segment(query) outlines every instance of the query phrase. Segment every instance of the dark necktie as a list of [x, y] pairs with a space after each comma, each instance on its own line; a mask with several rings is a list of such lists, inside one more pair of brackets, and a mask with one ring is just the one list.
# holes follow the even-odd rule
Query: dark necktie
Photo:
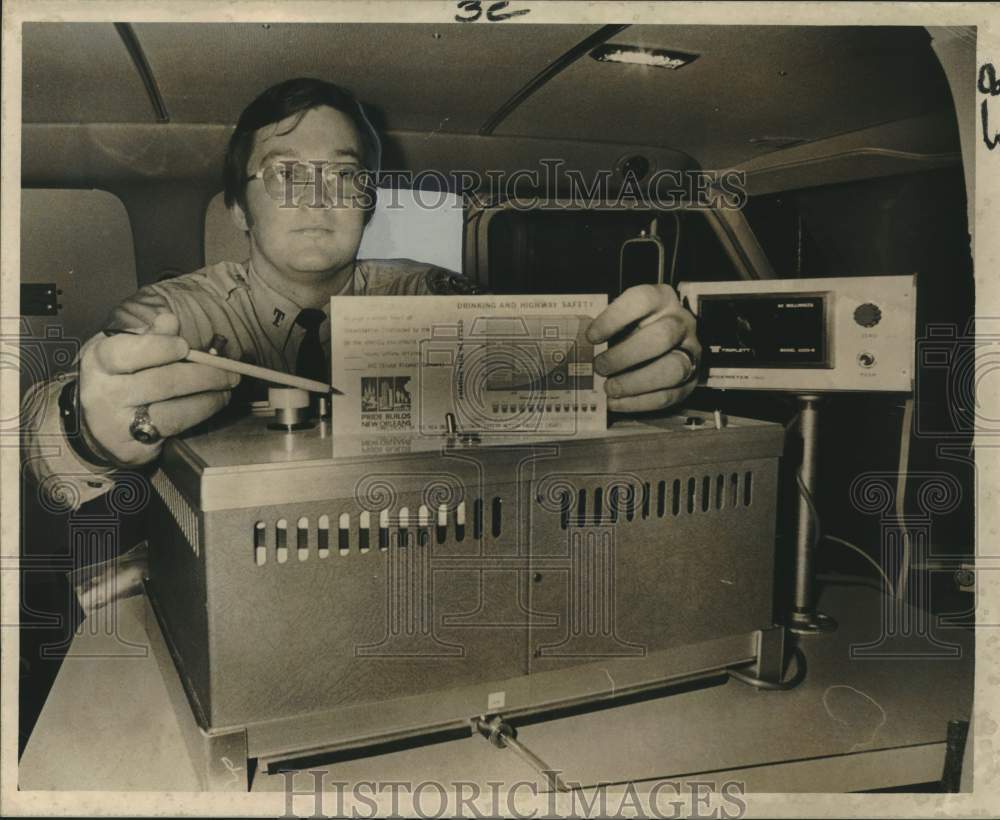
[[302, 310], [296, 318], [295, 322], [305, 330], [297, 355], [295, 373], [297, 375], [326, 383], [330, 381], [329, 364], [319, 334], [319, 329], [326, 317], [322, 310], [307, 308]]

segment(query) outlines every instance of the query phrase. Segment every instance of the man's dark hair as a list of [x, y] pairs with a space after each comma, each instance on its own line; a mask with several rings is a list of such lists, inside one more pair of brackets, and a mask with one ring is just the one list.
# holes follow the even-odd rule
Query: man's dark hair
[[378, 173], [381, 156], [381, 145], [378, 133], [367, 118], [361, 105], [349, 91], [334, 84], [316, 78], [294, 78], [270, 87], [253, 100], [243, 111], [228, 144], [224, 161], [224, 200], [227, 207], [238, 204], [249, 217], [246, 199], [247, 165], [254, 146], [254, 135], [260, 129], [298, 114], [291, 131], [307, 112], [321, 106], [328, 106], [345, 114], [358, 131], [361, 143], [363, 168], [373, 174]]

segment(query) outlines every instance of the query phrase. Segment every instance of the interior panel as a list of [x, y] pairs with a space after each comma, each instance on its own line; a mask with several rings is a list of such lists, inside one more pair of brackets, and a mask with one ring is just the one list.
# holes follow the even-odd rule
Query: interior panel
[[726, 167], [773, 149], [772, 138], [809, 141], [917, 114], [950, 103], [949, 88], [923, 28], [724, 26], [631, 26], [608, 42], [680, 51], [699, 55], [693, 63], [676, 70], [582, 59], [554, 78], [513, 112], [497, 129], [497, 135], [589, 139], [608, 139], [611, 131], [643, 144], [666, 146], [694, 155], [706, 169]]
[[[539, 70], [591, 33], [597, 27], [581, 25], [486, 27], [482, 26], [401, 24], [204, 24], [200, 25], [145, 23], [134, 26], [174, 122], [234, 123], [245, 105], [266, 87], [294, 76], [316, 76], [350, 88], [361, 101], [374, 107], [384, 127], [449, 132], [473, 131]], [[420, 82], [406, 81], [418, 73]], [[190, 54], [199, 54], [198, 61], [190, 61]]]
[[153, 109], [143, 84], [122, 41], [112, 23], [81, 23], [32, 22], [22, 24], [23, 79], [22, 116], [24, 122], [150, 122], [155, 120]]
[[60, 290], [58, 316], [30, 318], [39, 327], [35, 332], [41, 336], [41, 326], [58, 328], [63, 337], [81, 344], [100, 329], [112, 306], [135, 292], [137, 285], [134, 251], [129, 217], [122, 202], [107, 191], [46, 189], [21, 191], [21, 283], [52, 283]]

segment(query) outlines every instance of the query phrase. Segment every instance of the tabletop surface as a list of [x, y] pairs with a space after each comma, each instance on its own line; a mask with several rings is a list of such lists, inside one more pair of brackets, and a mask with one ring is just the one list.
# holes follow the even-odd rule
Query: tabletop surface
[[[848, 791], [912, 784], [940, 778], [947, 720], [970, 718], [972, 698], [974, 651], [972, 631], [946, 627], [912, 609], [897, 630], [883, 630], [885, 598], [869, 587], [832, 585], [823, 590], [819, 606], [840, 622], [837, 631], [799, 639], [809, 664], [805, 682], [791, 691], [760, 691], [735, 680], [519, 726], [518, 739], [572, 785], [612, 784], [712, 774], [715, 778], [744, 780], [747, 791]], [[146, 640], [141, 598], [130, 598], [87, 619], [75, 637], [19, 764], [20, 789], [197, 791], [199, 786], [159, 667]], [[494, 783], [545, 782], [511, 751], [496, 749], [479, 736], [471, 736], [324, 765], [331, 782], [382, 780]], [[283, 775], [256, 774], [252, 791], [282, 790], [287, 786]]]

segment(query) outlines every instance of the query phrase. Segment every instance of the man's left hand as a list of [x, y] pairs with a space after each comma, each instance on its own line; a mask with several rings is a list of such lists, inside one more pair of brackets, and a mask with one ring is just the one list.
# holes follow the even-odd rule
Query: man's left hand
[[625, 291], [594, 320], [587, 331], [587, 340], [596, 345], [628, 329], [626, 336], [594, 359], [597, 374], [608, 377], [605, 385], [609, 410], [617, 412], [637, 412], [659, 410], [680, 402], [692, 392], [696, 385], [696, 370], [702, 351], [696, 335], [695, 317], [682, 306], [674, 290], [669, 285], [638, 285]]

